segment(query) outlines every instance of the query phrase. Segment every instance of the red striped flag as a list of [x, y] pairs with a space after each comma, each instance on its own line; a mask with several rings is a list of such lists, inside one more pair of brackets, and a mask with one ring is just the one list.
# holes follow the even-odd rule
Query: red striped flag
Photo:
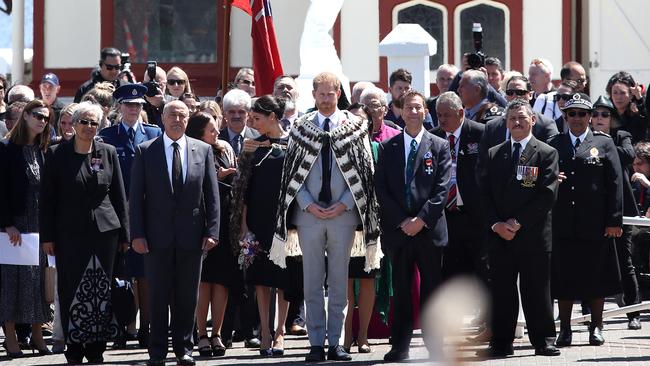
[[273, 23], [270, 2], [269, 0], [250, 0], [250, 8], [252, 11], [252, 28], [251, 32], [253, 47], [253, 65], [257, 95], [272, 94], [273, 90], [273, 84], [276, 78], [283, 74], [282, 66]]

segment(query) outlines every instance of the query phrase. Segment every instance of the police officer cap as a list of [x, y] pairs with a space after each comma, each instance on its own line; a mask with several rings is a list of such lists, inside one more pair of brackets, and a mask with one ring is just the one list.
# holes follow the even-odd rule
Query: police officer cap
[[127, 84], [119, 87], [113, 92], [113, 96], [115, 100], [119, 103], [138, 103], [142, 104], [145, 103], [144, 95], [147, 91], [147, 87], [140, 84]]
[[574, 109], [580, 109], [593, 110], [593, 105], [590, 100], [589, 96], [583, 93], [574, 93], [571, 98], [567, 101], [565, 103], [563, 110]]

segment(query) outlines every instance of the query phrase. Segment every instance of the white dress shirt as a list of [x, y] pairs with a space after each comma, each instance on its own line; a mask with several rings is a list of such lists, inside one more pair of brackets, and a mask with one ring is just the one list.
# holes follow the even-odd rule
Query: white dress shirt
[[524, 150], [527, 144], [530, 140], [532, 137], [532, 133], [530, 133], [527, 137], [519, 141], [514, 141], [514, 139], [511, 139], [511, 153], [514, 152], [514, 143], [518, 143], [521, 145], [520, 152], [519, 152], [521, 156], [521, 154]]
[[182, 170], [182, 177], [184, 183], [187, 173], [187, 140], [185, 135], [175, 141], [168, 137], [166, 133], [163, 136], [164, 147], [167, 165], [168, 174], [169, 180], [173, 190], [172, 170], [173, 166], [173, 160], [174, 148], [172, 145], [173, 142], [177, 142], [179, 146], [179, 151], [181, 160]]
[[569, 131], [569, 135], [573, 146], [575, 147], [576, 140], [579, 139], [581, 144], [583, 142], [584, 142], [588, 132], [588, 128], [584, 133], [579, 136], [574, 136], [572, 132]]
[[326, 118], [330, 118], [329, 129], [330, 131], [334, 129], [340, 125], [341, 119], [341, 114], [340, 110], [337, 109], [334, 113], [329, 116], [327, 116], [323, 115], [319, 110], [317, 114], [317, 119], [316, 121], [319, 128], [324, 129], [324, 122]]
[[405, 130], [403, 134], [404, 138], [405, 158], [405, 162], [408, 162], [408, 158], [411, 148], [411, 141], [414, 140], [416, 141], [418, 147], [418, 149], [421, 142], [425, 129], [422, 127], [419, 133], [414, 138], [409, 135]]

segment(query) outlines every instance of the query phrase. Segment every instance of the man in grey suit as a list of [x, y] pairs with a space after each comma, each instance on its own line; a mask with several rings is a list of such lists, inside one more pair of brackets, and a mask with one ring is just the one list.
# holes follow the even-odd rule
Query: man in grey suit
[[249, 94], [240, 89], [234, 89], [225, 94], [223, 101], [224, 119], [226, 123], [226, 127], [221, 130], [219, 137], [221, 140], [228, 141], [237, 156], [243, 148], [245, 139], [254, 139], [260, 136], [259, 131], [247, 126], [251, 105], [251, 98]]
[[[313, 95], [318, 109], [298, 119], [291, 130], [287, 154], [285, 161], [278, 213], [278, 224], [270, 256], [275, 263], [285, 267], [283, 248], [285, 243], [295, 242], [287, 233], [286, 221], [297, 226], [297, 237], [303, 257], [304, 295], [306, 306], [306, 321], [311, 349], [306, 358], [308, 362], [325, 360], [324, 342], [327, 335], [329, 348], [327, 354], [329, 360], [346, 361], [352, 359], [339, 343], [347, 302], [347, 287], [349, 258], [353, 244], [366, 245], [366, 268], [377, 268], [381, 254], [377, 252], [377, 239], [379, 235], [377, 205], [372, 182], [372, 157], [369, 144], [367, 124], [351, 114], [337, 109], [337, 102], [341, 92], [339, 79], [333, 73], [321, 73], [313, 79]], [[323, 286], [327, 272], [328, 301], [326, 317]], [[362, 236], [354, 234], [361, 224], [364, 240], [354, 240]]]
[[165, 105], [162, 117], [165, 131], [162, 136], [141, 144], [137, 147], [131, 175], [129, 207], [130, 211], [132, 247], [135, 251], [144, 255], [145, 273], [150, 285], [149, 299], [151, 319], [151, 330], [148, 365], [164, 365], [167, 352], [168, 305], [172, 305], [172, 346], [179, 365], [195, 365], [191, 353], [193, 346], [191, 340], [201, 267], [202, 254], [217, 246], [219, 234], [219, 199], [217, 178], [214, 169], [214, 159], [211, 147], [201, 141], [184, 136], [190, 112], [183, 102], [175, 101]]

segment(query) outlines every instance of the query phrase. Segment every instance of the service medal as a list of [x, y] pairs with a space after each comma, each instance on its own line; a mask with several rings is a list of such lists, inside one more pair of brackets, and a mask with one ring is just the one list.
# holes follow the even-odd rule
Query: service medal
[[590, 149], [590, 155], [593, 157], [598, 157], [599, 153], [598, 149], [595, 147], [594, 147]]

